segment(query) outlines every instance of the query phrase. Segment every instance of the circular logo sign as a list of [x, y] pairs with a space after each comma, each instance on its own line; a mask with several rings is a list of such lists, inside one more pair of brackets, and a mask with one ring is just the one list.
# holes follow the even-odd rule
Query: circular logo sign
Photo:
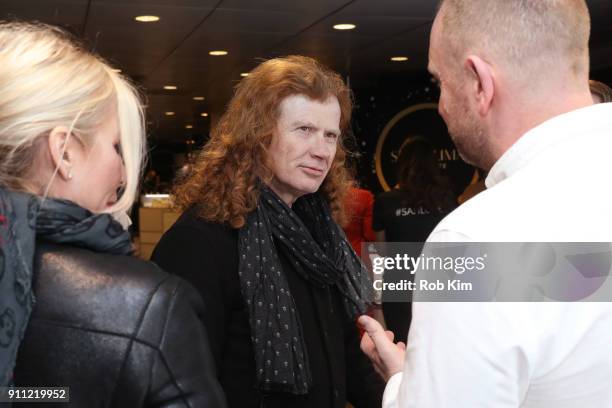
[[387, 123], [378, 139], [375, 154], [375, 166], [378, 179], [384, 190], [388, 191], [396, 185], [396, 172], [397, 160], [403, 147], [413, 139], [418, 138], [426, 139], [433, 145], [436, 158], [441, 169], [450, 179], [455, 193], [459, 194], [469, 184], [474, 172], [473, 167], [465, 163], [461, 158], [448, 134], [446, 126], [438, 111], [438, 105], [434, 103], [421, 103], [409, 107], [399, 112]]

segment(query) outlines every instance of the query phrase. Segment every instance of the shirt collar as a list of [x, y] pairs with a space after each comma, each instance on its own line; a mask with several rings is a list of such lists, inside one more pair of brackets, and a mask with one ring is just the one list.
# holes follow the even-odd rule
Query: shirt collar
[[612, 126], [612, 103], [603, 103], [589, 106], [565, 113], [552, 118], [533, 128], [520, 137], [496, 162], [491, 169], [485, 181], [486, 187], [490, 188], [511, 176], [530, 162], [544, 150], [567, 139], [577, 135], [587, 133], [591, 130], [599, 128], [603, 125]]

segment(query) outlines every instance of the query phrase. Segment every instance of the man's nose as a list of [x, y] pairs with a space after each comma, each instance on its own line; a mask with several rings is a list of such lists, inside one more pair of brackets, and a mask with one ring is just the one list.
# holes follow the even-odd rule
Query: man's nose
[[313, 156], [326, 160], [328, 160], [331, 154], [330, 142], [326, 138], [323, 132], [316, 134], [315, 139], [311, 148], [311, 152]]

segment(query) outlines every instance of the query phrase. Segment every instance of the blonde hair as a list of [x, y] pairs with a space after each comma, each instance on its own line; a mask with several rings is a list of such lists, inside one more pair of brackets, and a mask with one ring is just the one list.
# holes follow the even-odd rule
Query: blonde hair
[[139, 95], [135, 88], [99, 57], [85, 50], [69, 34], [58, 28], [38, 23], [12, 22], [0, 24], [0, 185], [14, 190], [27, 191], [31, 188], [30, 172], [35, 160], [38, 146], [54, 127], [63, 126], [69, 128], [69, 137], [74, 137], [86, 145], [92, 145], [97, 128], [115, 111], [119, 120], [120, 141], [126, 172], [126, 181], [123, 194], [116, 204], [106, 211], [113, 213], [127, 212], [135, 201], [146, 147], [143, 114]]
[[450, 50], [456, 57], [463, 58], [466, 52], [481, 52], [485, 58], [490, 58], [510, 71], [515, 79], [530, 80], [532, 86], [537, 86], [533, 79], [546, 78], [550, 68], [568, 67], [572, 74], [587, 77], [589, 69], [588, 43], [590, 32], [590, 19], [588, 9], [584, 0], [441, 0], [440, 9], [445, 37], [451, 45]]

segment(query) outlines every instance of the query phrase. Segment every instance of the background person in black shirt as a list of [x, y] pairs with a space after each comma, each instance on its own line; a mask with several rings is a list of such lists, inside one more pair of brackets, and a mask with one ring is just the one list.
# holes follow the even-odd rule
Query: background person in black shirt
[[[454, 208], [456, 201], [448, 180], [441, 172], [435, 159], [432, 145], [423, 138], [415, 138], [408, 141], [400, 152], [397, 169], [398, 183], [394, 189], [380, 194], [375, 201], [373, 215], [373, 228], [379, 242], [424, 242], [430, 233], [441, 219]], [[411, 302], [389, 302], [383, 292], [383, 312], [387, 328], [395, 333], [395, 341], [406, 342], [411, 319]], [[384, 282], [394, 282], [409, 278], [405, 271], [385, 271]], [[407, 255], [417, 257], [420, 252], [420, 248], [414, 248], [415, 253]]]

